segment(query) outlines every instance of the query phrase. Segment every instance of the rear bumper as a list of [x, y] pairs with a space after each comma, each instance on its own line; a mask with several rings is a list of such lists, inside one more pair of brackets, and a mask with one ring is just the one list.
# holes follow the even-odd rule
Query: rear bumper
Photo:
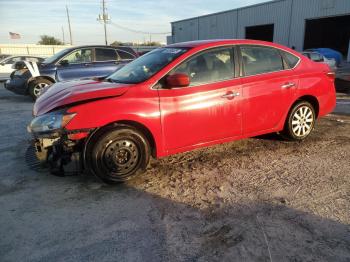
[[6, 81], [4, 85], [6, 89], [14, 93], [21, 95], [26, 95], [28, 94], [27, 87], [27, 83], [26, 79], [16, 77]]

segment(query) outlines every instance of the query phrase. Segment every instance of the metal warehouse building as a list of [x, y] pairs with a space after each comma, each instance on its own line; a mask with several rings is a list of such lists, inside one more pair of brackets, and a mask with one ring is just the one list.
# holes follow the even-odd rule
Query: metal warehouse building
[[299, 50], [318, 47], [328, 47], [333, 48], [347, 55], [349, 50], [350, 30], [350, 0], [276, 0], [260, 4], [203, 16], [172, 22], [172, 35], [168, 37], [168, 42], [172, 43], [195, 40], [212, 39], [242, 38], [263, 40], [276, 42]]

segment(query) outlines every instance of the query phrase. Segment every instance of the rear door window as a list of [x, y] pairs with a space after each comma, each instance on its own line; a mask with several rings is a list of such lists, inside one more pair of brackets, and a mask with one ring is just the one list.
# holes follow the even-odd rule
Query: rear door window
[[120, 59], [135, 59], [135, 56], [128, 52], [120, 50], [118, 50], [118, 52]]
[[321, 55], [317, 53], [312, 53], [310, 54], [310, 58], [312, 61], [319, 62], [323, 62], [324, 60], [322, 56], [323, 55]]
[[279, 71], [284, 70], [283, 60], [279, 50], [274, 48], [258, 46], [240, 46], [241, 52], [242, 60], [244, 75], [249, 76]]
[[105, 61], [114, 61], [118, 60], [118, 55], [116, 52], [116, 50], [109, 48], [97, 48], [96, 47], [95, 52], [96, 61], [100, 62]]

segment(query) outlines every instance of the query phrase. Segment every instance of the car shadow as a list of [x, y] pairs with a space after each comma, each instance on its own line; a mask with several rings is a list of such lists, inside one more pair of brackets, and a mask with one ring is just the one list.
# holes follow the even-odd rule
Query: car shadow
[[348, 261], [350, 254], [350, 226], [342, 223], [289, 207], [282, 201], [276, 202], [272, 200], [263, 202], [251, 201], [218, 205], [214, 203], [207, 203], [205, 207], [199, 207], [190, 201], [177, 201], [174, 197], [178, 189], [166, 186], [161, 194], [141, 189], [137, 182], [131, 182], [114, 186], [102, 184], [93, 178], [84, 176], [60, 178], [50, 176], [41, 178], [36, 185], [31, 184], [28, 194], [35, 188], [35, 193], [30, 200], [26, 200], [26, 192], [17, 194], [10, 210], [3, 209], [0, 221], [3, 226], [6, 221], [6, 227], [0, 227], [0, 234], [7, 237], [1, 239], [0, 252], [4, 260], [17, 260], [24, 257], [29, 260], [44, 261], [178, 261]]
[[270, 134], [259, 135], [261, 136], [251, 137], [254, 139], [268, 140], [277, 141], [286, 141], [282, 136], [276, 133], [268, 133]]

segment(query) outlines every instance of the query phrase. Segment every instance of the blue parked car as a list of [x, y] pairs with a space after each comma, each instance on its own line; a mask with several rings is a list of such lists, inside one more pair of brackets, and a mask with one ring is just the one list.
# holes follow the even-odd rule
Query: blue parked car
[[307, 49], [306, 51], [310, 51], [317, 52], [321, 54], [327, 58], [330, 59], [332, 58], [336, 60], [338, 67], [341, 64], [343, 57], [341, 53], [337, 51], [330, 48], [315, 48], [311, 49]]
[[65, 49], [46, 59], [41, 64], [23, 62], [15, 64], [17, 70], [12, 73], [10, 79], [5, 82], [5, 88], [17, 94], [26, 95], [30, 95], [34, 100], [39, 96], [42, 89], [56, 82], [73, 80], [85, 78], [99, 78], [108, 76], [127, 63], [135, 59], [138, 55], [132, 48], [126, 47], [98, 46], [79, 46]]

